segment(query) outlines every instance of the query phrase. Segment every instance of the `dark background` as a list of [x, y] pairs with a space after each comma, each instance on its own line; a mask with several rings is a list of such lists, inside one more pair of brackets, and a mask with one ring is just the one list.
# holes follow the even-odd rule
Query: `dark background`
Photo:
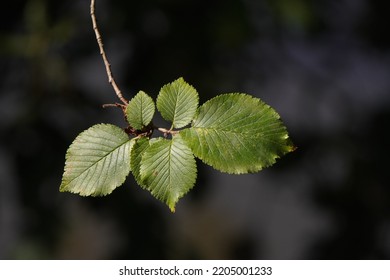
[[256, 174], [239, 176], [223, 174], [198, 161], [199, 174], [195, 188], [178, 203], [175, 214], [137, 185], [130, 175], [125, 184], [105, 198], [84, 198], [59, 191], [67, 147], [79, 133], [96, 123], [109, 123], [125, 126], [120, 111], [113, 108], [102, 109], [101, 105], [118, 101], [108, 82], [89, 18], [89, 1], [14, 0], [6, 3], [0, 12], [0, 259], [315, 259], [390, 259], [390, 202], [389, 175], [390, 69], [389, 2], [377, 0], [189, 0], [157, 0], [143, 1], [97, 0], [97, 17], [115, 78], [128, 99], [141, 89], [155, 97], [161, 86], [182, 76], [198, 90], [202, 102], [220, 93], [245, 92], [259, 97], [278, 111], [298, 149], [279, 160], [275, 165]]

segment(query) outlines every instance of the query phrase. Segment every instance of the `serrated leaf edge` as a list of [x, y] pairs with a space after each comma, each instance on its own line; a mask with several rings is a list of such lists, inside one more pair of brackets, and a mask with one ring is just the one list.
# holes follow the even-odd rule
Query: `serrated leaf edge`
[[[192, 174], [194, 176], [192, 184], [185, 192], [179, 194], [179, 196], [175, 197], [174, 200], [170, 201], [165, 200], [156, 193], [156, 189], [152, 190], [150, 186], [146, 185], [146, 181], [148, 177], [148, 176], [145, 172], [145, 166], [141, 164], [140, 174], [141, 172], [141, 179], [144, 185], [143, 189], [144, 188], [147, 189], [154, 197], [163, 202], [166, 203], [172, 212], [175, 212], [175, 208], [178, 201], [194, 187], [196, 181], [197, 175], [197, 170], [196, 161], [194, 155], [191, 150], [191, 149], [180, 135], [176, 135], [171, 139], [167, 139], [159, 137], [160, 138], [154, 138], [157, 140], [150, 144], [148, 148], [152, 149], [154, 145], [158, 145], [161, 141], [170, 141], [169, 146], [170, 153], [169, 157], [171, 157], [172, 147], [174, 139], [180, 137], [180, 140], [182, 140], [182, 144], [186, 146], [188, 149], [189, 154], [186, 155], [190, 154], [193, 160], [194, 166], [193, 164], [194, 169]], [[145, 151], [143, 155], [145, 155], [146, 151]]]
[[[180, 128], [184, 127], [189, 124], [190, 124], [196, 114], [199, 104], [199, 95], [196, 89], [190, 84], [183, 79], [185, 78], [180, 77], [174, 81], [165, 85], [161, 88], [156, 101], [157, 109], [165, 120], [172, 122], [172, 126], [171, 129], [174, 128]], [[166, 87], [178, 87], [182, 86], [186, 88], [186, 93], [191, 90], [195, 91], [196, 105], [194, 111], [191, 117], [186, 117], [189, 119], [185, 121], [185, 122], [177, 120], [177, 111], [179, 106], [177, 104], [181, 95], [177, 95], [177, 97], [175, 100], [174, 110], [172, 118], [165, 113], [164, 112], [165, 108], [164, 107], [166, 106], [161, 107], [162, 105], [161, 101], [162, 92], [167, 91]], [[183, 83], [183, 85], [176, 85], [179, 83]], [[177, 124], [178, 121], [180, 124]]]
[[88, 172], [88, 169], [97, 164], [111, 154], [116, 150], [126, 145], [130, 145], [129, 150], [130, 148], [129, 154], [130, 153], [133, 145], [133, 139], [129, 139], [128, 141], [124, 142], [113, 149], [103, 157], [96, 162], [78, 175], [78, 176], [69, 181], [65, 181], [65, 178], [68, 172], [71, 172], [68, 170], [69, 164], [68, 159], [72, 156], [70, 153], [72, 147], [80, 140], [84, 133], [86, 133], [90, 130], [94, 128], [108, 126], [114, 127], [120, 130], [120, 128], [114, 125], [110, 124], [105, 124], [96, 124], [85, 130], [77, 135], [77, 136], [67, 150], [65, 157], [65, 164], [64, 171], [61, 182], [60, 189], [59, 187], [60, 192], [68, 192], [82, 196], [105, 196], [111, 194], [114, 190], [120, 186], [125, 182], [126, 178], [130, 172], [130, 165], [129, 167], [129, 171], [127, 175], [120, 181], [122, 182], [117, 182], [116, 186], [103, 193], [86, 192], [80, 191], [75, 191], [72, 189], [68, 189], [68, 188], [72, 182], [81, 176], [84, 172]]

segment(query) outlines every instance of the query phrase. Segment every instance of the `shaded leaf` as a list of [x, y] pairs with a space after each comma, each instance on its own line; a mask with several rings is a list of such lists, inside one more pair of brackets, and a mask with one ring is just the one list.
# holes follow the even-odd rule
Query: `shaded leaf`
[[134, 177], [139, 185], [145, 187], [142, 182], [141, 178], [140, 171], [142, 156], [145, 151], [149, 146], [149, 139], [144, 137], [141, 138], [137, 139], [136, 139], [133, 147], [131, 151], [131, 169], [134, 176]]
[[140, 172], [143, 185], [158, 199], [164, 202], [168, 205], [172, 212], [174, 212], [177, 201], [193, 187], [195, 183], [197, 171], [196, 170], [196, 162], [190, 149], [185, 143], [179, 135], [170, 140], [161, 138], [150, 144], [142, 156]]
[[155, 107], [153, 99], [143, 91], [139, 91], [135, 97], [131, 99], [126, 108], [126, 116], [129, 123], [133, 128], [140, 130], [144, 127], [150, 124], [155, 112]]
[[245, 94], [234, 93], [220, 95], [208, 101], [200, 106], [191, 128], [185, 129], [180, 132], [183, 138], [189, 145], [196, 156], [206, 163], [223, 172], [238, 174], [260, 171], [263, 168], [271, 165], [275, 162], [277, 158], [293, 150], [294, 148], [288, 136], [287, 130], [281, 121], [279, 115], [269, 106], [264, 103], [259, 99]]
[[159, 94], [157, 98], [157, 108], [165, 120], [172, 122], [172, 128], [181, 128], [185, 126], [190, 123], [194, 116], [197, 110], [199, 97], [197, 92], [192, 86], [185, 82], [183, 78], [179, 78], [173, 82], [162, 87]]
[[127, 134], [121, 128], [108, 124], [99, 124], [90, 128], [78, 135], [67, 151], [66, 156], [65, 168], [60, 189], [62, 192], [66, 191], [79, 194], [83, 196], [101, 196], [109, 194], [116, 188], [122, 184], [130, 171], [130, 152], [135, 140], [130, 140]]

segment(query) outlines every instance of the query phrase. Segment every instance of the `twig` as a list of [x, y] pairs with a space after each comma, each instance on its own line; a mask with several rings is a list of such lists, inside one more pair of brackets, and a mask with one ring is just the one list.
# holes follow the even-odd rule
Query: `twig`
[[179, 133], [179, 131], [175, 131], [170, 129], [168, 131], [168, 129], [156, 127], [156, 129], [163, 133], [166, 138], [168, 134], [175, 135]]
[[126, 105], [118, 103], [113, 103], [115, 104], [103, 104], [102, 107], [104, 108], [111, 107], [115, 107], [120, 108], [124, 111], [126, 109]]
[[97, 26], [97, 23], [95, 13], [95, 0], [91, 0], [90, 9], [90, 13], [92, 21], [93, 28], [96, 36], [97, 41], [103, 61], [105, 65], [106, 71], [108, 78], [108, 82], [110, 83], [119, 99], [121, 100], [124, 105], [128, 105], [128, 102], [123, 96], [120, 90], [113, 77], [110, 64], [105, 53], [101, 36]]

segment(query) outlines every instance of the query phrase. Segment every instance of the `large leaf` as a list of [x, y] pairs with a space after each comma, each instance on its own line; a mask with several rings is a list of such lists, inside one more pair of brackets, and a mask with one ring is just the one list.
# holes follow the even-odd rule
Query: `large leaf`
[[130, 171], [130, 152], [135, 140], [130, 140], [127, 134], [121, 128], [108, 124], [98, 124], [79, 134], [69, 148], [66, 154], [65, 170], [63, 176], [60, 191], [64, 192], [66, 191], [79, 194], [83, 196], [101, 196], [109, 194], [118, 186], [122, 185]]
[[146, 126], [150, 124], [155, 112], [155, 107], [153, 99], [143, 91], [140, 91], [135, 97], [131, 99], [126, 108], [126, 116], [129, 123], [132, 127], [139, 130]]
[[272, 108], [264, 103], [260, 99], [244, 94], [225, 94], [215, 97], [199, 107], [198, 113], [193, 122], [192, 127], [181, 131], [180, 134], [189, 145], [195, 155], [206, 163], [223, 172], [238, 174], [258, 171], [265, 167], [272, 165], [277, 158], [293, 150], [293, 146], [288, 137], [288, 133], [279, 116]]
[[167, 204], [173, 213], [174, 212], [177, 201], [192, 188], [195, 183], [196, 177], [196, 162], [190, 149], [181, 138], [179, 134], [171, 139], [166, 139], [160, 138], [156, 141], [150, 144], [142, 156], [140, 172], [143, 186], [151, 192], [153, 196]]
[[157, 98], [157, 108], [165, 120], [172, 122], [172, 128], [181, 128], [185, 126], [190, 123], [194, 116], [197, 110], [199, 97], [197, 92], [192, 86], [185, 82], [183, 78], [180, 78], [175, 81], [162, 87], [159, 94]]

